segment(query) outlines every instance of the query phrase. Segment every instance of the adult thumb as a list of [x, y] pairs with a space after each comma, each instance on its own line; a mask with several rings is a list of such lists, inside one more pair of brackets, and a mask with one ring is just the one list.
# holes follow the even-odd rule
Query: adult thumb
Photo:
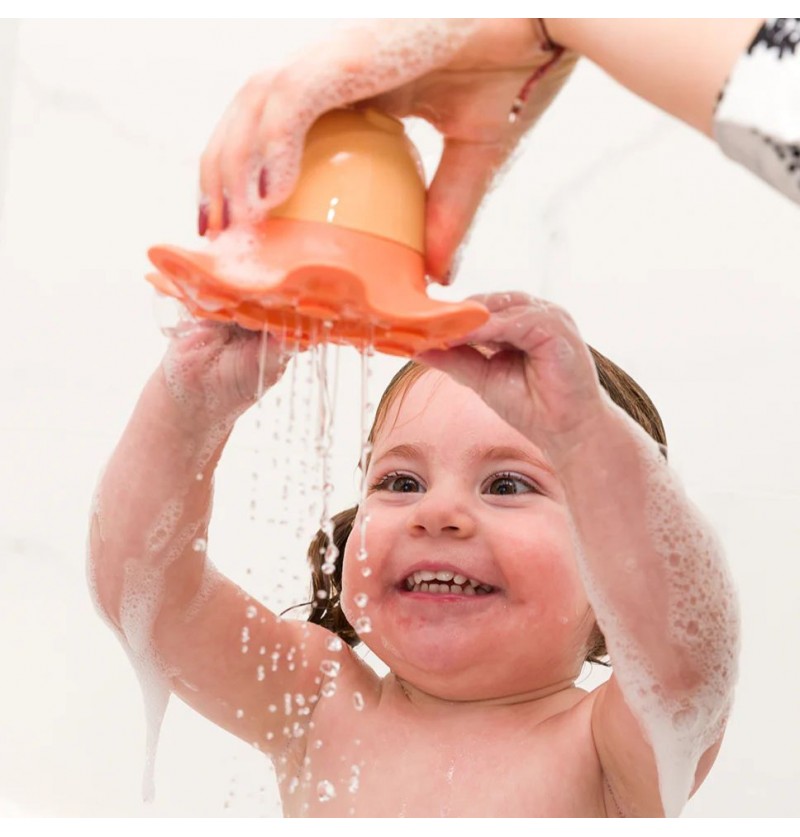
[[443, 153], [434, 178], [428, 189], [426, 211], [426, 272], [433, 280], [443, 284], [451, 284], [456, 268], [456, 254], [472, 223], [478, 208], [494, 177], [507, 155], [509, 149], [498, 143], [477, 143], [445, 138]]

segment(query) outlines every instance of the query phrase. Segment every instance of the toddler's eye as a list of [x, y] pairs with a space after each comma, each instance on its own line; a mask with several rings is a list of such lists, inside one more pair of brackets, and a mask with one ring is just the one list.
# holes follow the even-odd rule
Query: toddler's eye
[[500, 495], [511, 495], [531, 492], [532, 491], [537, 491], [537, 487], [528, 480], [518, 475], [509, 473], [495, 476], [486, 484], [486, 493]]
[[372, 486], [373, 490], [380, 490], [398, 493], [414, 493], [421, 490], [421, 486], [418, 480], [408, 475], [399, 473], [389, 473]]

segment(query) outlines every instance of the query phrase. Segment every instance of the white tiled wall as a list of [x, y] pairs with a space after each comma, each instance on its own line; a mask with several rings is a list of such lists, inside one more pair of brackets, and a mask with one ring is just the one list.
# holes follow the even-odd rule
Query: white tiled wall
[[[331, 30], [330, 22], [109, 23], [0, 22], [0, 281], [3, 295], [0, 433], [0, 813], [82, 816], [274, 816], [279, 813], [271, 775], [257, 754], [173, 700], [164, 724], [157, 768], [157, 800], [149, 807], [139, 800], [145, 728], [137, 683], [122, 650], [92, 609], [83, 577], [87, 511], [94, 486], [143, 382], [164, 349], [144, 275], [146, 247], [158, 241], [194, 242], [197, 158], [218, 116], [246, 76]], [[800, 734], [797, 717], [800, 562], [800, 375], [799, 208], [723, 158], [708, 141], [626, 93], [592, 67], [582, 65], [480, 214], [454, 288], [436, 294], [451, 299], [490, 289], [521, 289], [546, 296], [570, 310], [587, 340], [636, 376], [658, 405], [668, 430], [672, 463], [723, 538], [740, 593], [744, 620], [742, 671], [736, 706], [718, 764], [685, 813], [696, 816], [798, 816]], [[220, 469], [210, 551], [217, 566], [277, 608], [304, 600], [305, 576], [301, 544], [282, 540], [265, 519], [274, 514], [310, 528], [319, 520], [298, 501], [270, 500], [251, 475], [271, 475], [275, 486], [308, 486], [314, 474], [286, 451], [288, 384], [240, 424]], [[354, 499], [358, 432], [358, 356], [341, 350], [335, 451], [336, 509]], [[398, 362], [375, 359], [370, 393], [376, 397]], [[417, 124], [411, 131], [431, 167], [438, 149], [430, 131]], [[301, 368], [294, 398], [304, 398], [306, 370]]]

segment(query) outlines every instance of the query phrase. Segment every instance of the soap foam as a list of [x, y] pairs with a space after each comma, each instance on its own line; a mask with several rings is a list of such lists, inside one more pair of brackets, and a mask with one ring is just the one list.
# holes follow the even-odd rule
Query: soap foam
[[168, 555], [155, 566], [137, 559], [130, 560], [125, 565], [120, 607], [120, 624], [124, 640], [123, 644], [139, 681], [144, 700], [147, 731], [145, 767], [143, 781], [143, 799], [152, 801], [155, 793], [154, 778], [155, 759], [160, 731], [170, 696], [170, 679], [180, 674], [178, 668], [168, 666], [157, 652], [153, 638], [153, 628], [160, 609], [164, 591], [166, 570], [182, 553], [194, 537], [198, 529], [198, 523], [187, 524], [176, 534], [183, 505], [178, 500], [166, 503], [158, 520], [146, 539], [148, 554], [156, 560], [169, 545]]
[[[227, 282], [235, 285], [244, 290], [250, 287], [256, 288], [277, 284], [285, 278], [284, 270], [269, 269], [259, 255], [260, 248], [252, 231], [234, 227], [221, 233], [207, 245], [207, 253], [215, 258], [215, 272]], [[195, 300], [202, 307], [209, 310], [209, 302], [204, 298]], [[194, 290], [189, 282], [185, 284], [185, 289], [190, 292]], [[226, 305], [220, 304], [220, 309]]]
[[731, 706], [737, 674], [739, 646], [739, 611], [734, 587], [721, 546], [708, 524], [687, 497], [679, 481], [664, 461], [653, 439], [623, 411], [615, 406], [636, 439], [642, 465], [648, 477], [645, 504], [648, 525], [659, 556], [669, 598], [666, 630], [677, 654], [682, 654], [673, 694], [651, 665], [645, 649], [618, 618], [601, 583], [593, 578], [579, 547], [578, 558], [587, 591], [607, 643], [615, 673], [629, 707], [641, 723], [653, 749], [657, 765], [662, 804], [666, 816], [678, 816], [691, 793], [699, 757], [720, 738]]

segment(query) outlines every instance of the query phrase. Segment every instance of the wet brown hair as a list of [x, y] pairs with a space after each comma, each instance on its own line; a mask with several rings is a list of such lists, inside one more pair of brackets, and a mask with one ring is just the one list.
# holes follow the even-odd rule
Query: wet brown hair
[[[340, 606], [344, 552], [359, 506], [354, 506], [333, 516], [333, 542], [338, 550], [334, 573], [328, 575], [322, 572], [323, 559], [328, 545], [328, 536], [320, 529], [311, 542], [307, 553], [312, 575], [311, 606], [308, 621], [322, 626], [336, 634], [351, 647], [357, 645], [361, 640], [346, 618]], [[655, 440], [666, 458], [666, 436], [662, 421], [654, 404], [642, 388], [623, 370], [589, 345], [600, 384], [614, 402], [636, 421]], [[395, 374], [381, 397], [368, 439], [371, 445], [384, 423], [388, 410], [398, 397], [402, 399], [413, 383], [430, 369], [411, 360]], [[605, 639], [596, 623], [587, 643], [586, 661], [608, 666]]]

